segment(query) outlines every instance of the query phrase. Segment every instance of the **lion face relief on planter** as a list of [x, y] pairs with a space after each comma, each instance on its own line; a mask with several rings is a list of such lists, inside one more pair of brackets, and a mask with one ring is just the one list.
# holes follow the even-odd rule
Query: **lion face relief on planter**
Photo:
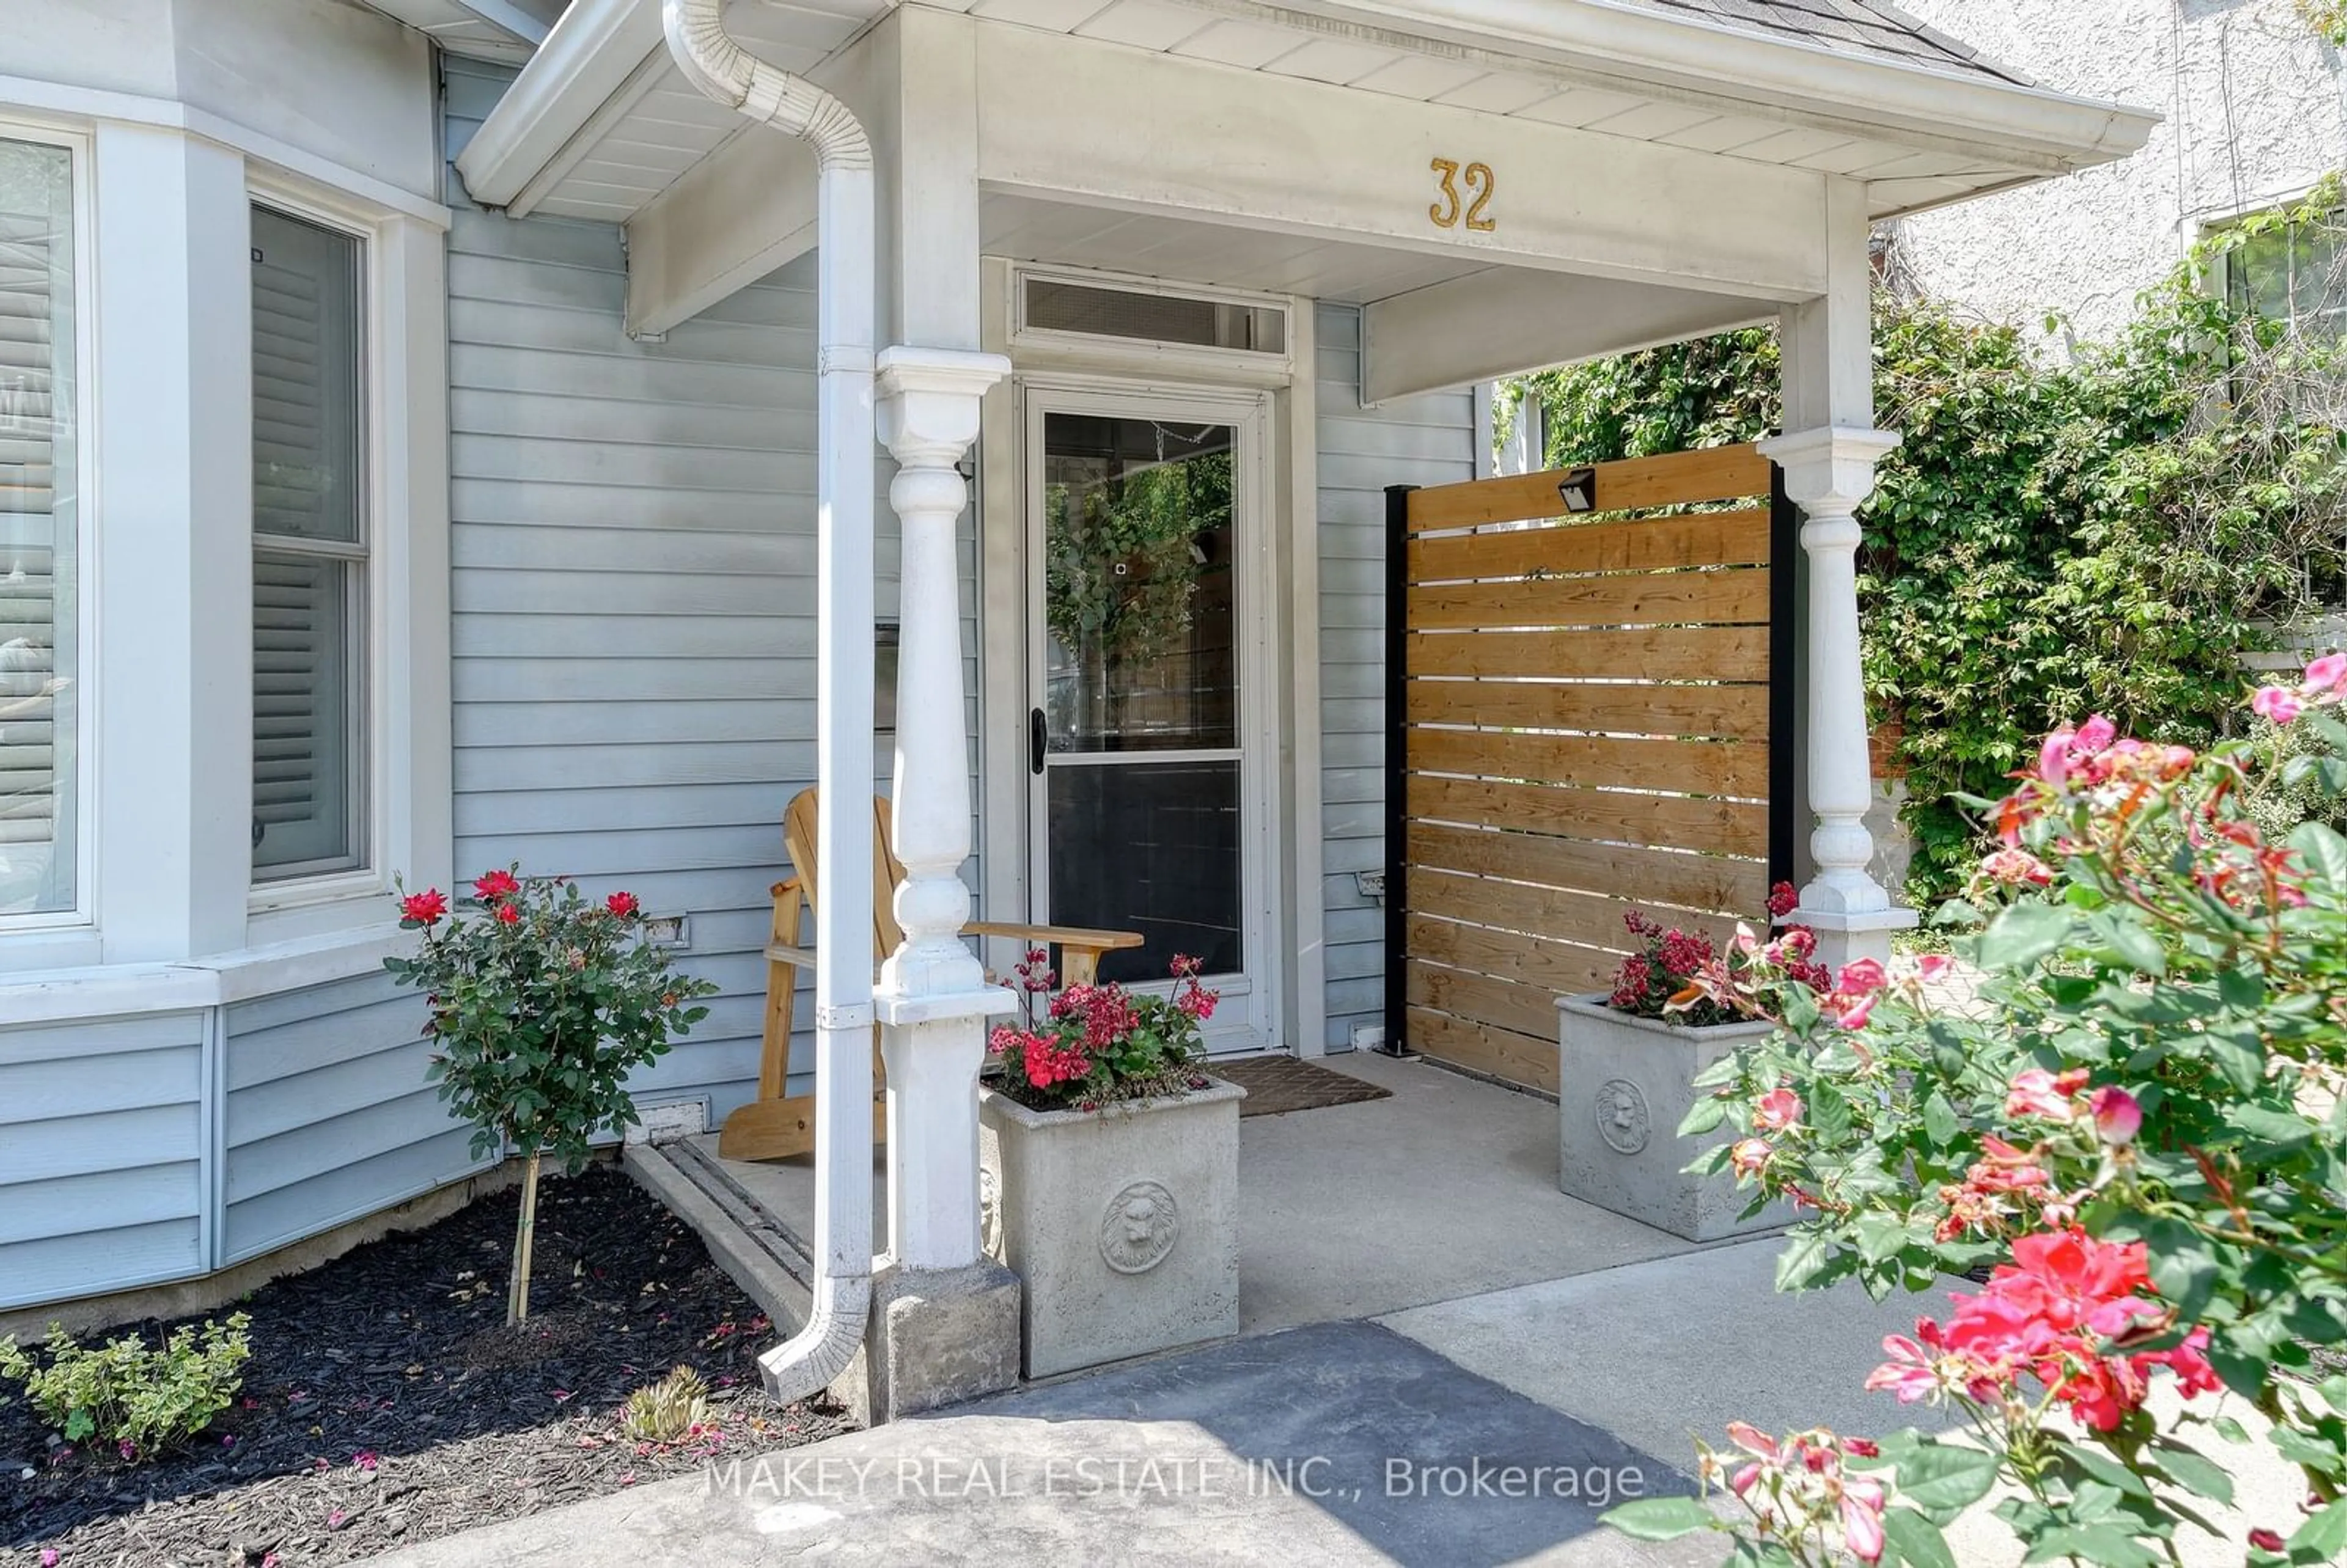
[[[1622, 960], [1612, 993], [1560, 998], [1559, 1186], [1567, 1194], [1691, 1240], [1703, 1241], [1784, 1225], [1793, 1217], [1782, 1204], [1745, 1215], [1747, 1201], [1727, 1172], [1704, 1176], [1686, 1168], [1707, 1153], [1707, 1140], [1677, 1133], [1699, 1097], [1698, 1078], [1740, 1046], [1774, 1032], [1777, 1023], [1754, 1014], [1757, 978], [1766, 973], [1771, 984], [1830, 988], [1833, 979], [1813, 963], [1814, 938], [1797, 927], [1766, 947], [1744, 926], [1725, 952], [1701, 933], [1672, 928], [1634, 909], [1624, 919], [1641, 949]], [[1794, 907], [1796, 894], [1781, 883], [1769, 895], [1768, 914], [1781, 917]]]
[[1040, 1377], [1234, 1334], [1238, 1328], [1237, 1167], [1240, 1087], [1205, 1079], [1206, 1087], [1171, 1096], [1110, 1103], [1092, 1111], [1037, 1112], [989, 1089], [980, 1094], [981, 1194], [990, 1249], [1023, 1282], [1025, 1376]]
[[1213, 1013], [1217, 995], [1198, 985], [1196, 959], [1176, 958], [1172, 996], [1129, 992], [1115, 985], [1077, 985], [1056, 992], [1046, 954], [1033, 952], [1018, 970], [1026, 1017], [993, 1031], [993, 1066], [980, 1097], [980, 1231], [988, 1251], [1022, 1278], [1025, 1376], [1040, 1377], [1235, 1334], [1238, 1326], [1237, 1154], [1241, 1088], [1203, 1075], [1200, 1024]]
[[1560, 1188], [1567, 1194], [1691, 1240], [1705, 1241], [1786, 1225], [1792, 1215], [1777, 1204], [1748, 1219], [1739, 1217], [1747, 1202], [1728, 1173], [1703, 1177], [1685, 1171], [1714, 1140], [1676, 1135], [1699, 1091], [1690, 1086], [1698, 1075], [1747, 1042], [1766, 1036], [1777, 1027], [1767, 1020], [1690, 1026], [1635, 1016], [1612, 1009], [1604, 995], [1560, 999]]

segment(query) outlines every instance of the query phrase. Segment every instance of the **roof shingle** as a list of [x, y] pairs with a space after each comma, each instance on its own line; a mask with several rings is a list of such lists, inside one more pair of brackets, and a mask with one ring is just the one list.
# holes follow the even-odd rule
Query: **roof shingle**
[[1649, 10], [1691, 17], [1735, 30], [1788, 37], [1836, 51], [2029, 86], [2026, 77], [1984, 57], [1969, 46], [1930, 26], [1886, 0], [1621, 0], [1625, 4]]

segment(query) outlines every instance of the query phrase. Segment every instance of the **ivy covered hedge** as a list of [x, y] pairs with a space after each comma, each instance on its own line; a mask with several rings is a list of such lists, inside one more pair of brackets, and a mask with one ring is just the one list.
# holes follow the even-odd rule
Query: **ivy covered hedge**
[[[2289, 223], [2327, 223], [2338, 192], [2328, 190], [2296, 212], [2251, 220], [2209, 241], [2139, 304], [2125, 333], [2059, 363], [2014, 327], [1964, 321], [1941, 303], [1878, 295], [1875, 323], [1878, 423], [1904, 434], [1865, 510], [1860, 585], [1866, 677], [1874, 717], [1898, 721], [1910, 794], [1905, 819], [1917, 842], [1909, 897], [1930, 908], [1972, 866], [1978, 831], [1956, 796], [1996, 797], [2046, 731], [2098, 711], [2137, 736], [2200, 746], [2237, 725], [2246, 679], [2239, 654], [2264, 644], [2271, 622], [2342, 599], [2342, 543], [2347, 543], [2347, 406], [2338, 348], [2240, 313], [2202, 282], [2223, 256]], [[1774, 331], [1762, 327], [1538, 374], [1515, 385], [1538, 389], [1548, 413], [1547, 462], [1561, 466], [1757, 438], [1778, 428], [1779, 364]]]

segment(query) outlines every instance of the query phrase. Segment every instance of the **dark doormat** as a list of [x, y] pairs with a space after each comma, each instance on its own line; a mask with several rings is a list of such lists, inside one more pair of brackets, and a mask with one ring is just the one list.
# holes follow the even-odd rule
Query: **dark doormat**
[[1248, 1093], [1240, 1109], [1243, 1116], [1268, 1115], [1389, 1098], [1389, 1090], [1296, 1058], [1281, 1054], [1214, 1061], [1206, 1064], [1206, 1072], [1244, 1088]]

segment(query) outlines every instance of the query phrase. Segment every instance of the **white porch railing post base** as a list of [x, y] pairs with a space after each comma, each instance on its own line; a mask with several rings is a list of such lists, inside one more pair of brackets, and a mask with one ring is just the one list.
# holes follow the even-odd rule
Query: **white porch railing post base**
[[1895, 907], [1890, 895], [1869, 873], [1874, 843], [1863, 821], [1871, 801], [1868, 725], [1863, 693], [1855, 557], [1861, 533], [1854, 512], [1873, 488], [1875, 463], [1900, 443], [1898, 434], [1868, 428], [1820, 427], [1774, 436], [1758, 445], [1782, 470], [1786, 494], [1805, 514], [1799, 538], [1808, 563], [1807, 626], [1807, 806], [1815, 818], [1809, 842], [1814, 871], [1788, 922], [1809, 926], [1819, 936], [1819, 958], [1836, 966], [1860, 957], [1888, 958], [1891, 931], [1914, 925], [1914, 911]]

